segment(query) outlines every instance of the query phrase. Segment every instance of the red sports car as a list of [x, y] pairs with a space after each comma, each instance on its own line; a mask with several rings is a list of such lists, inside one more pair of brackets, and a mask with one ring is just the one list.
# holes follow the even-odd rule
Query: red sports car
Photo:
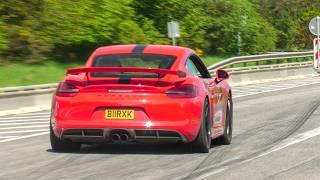
[[53, 99], [50, 126], [50, 137], [52, 149], [56, 151], [74, 151], [80, 148], [81, 143], [95, 143], [158, 142], [187, 142], [194, 151], [206, 153], [210, 150], [211, 141], [215, 139], [224, 144], [230, 144], [232, 137], [232, 99], [231, 88], [225, 80], [229, 78], [228, 73], [222, 70], [218, 70], [215, 79], [211, 76], [200, 58], [190, 49], [176, 46], [154, 45], [117, 45], [98, 48], [89, 58], [84, 67], [68, 69], [66, 77], [60, 82]]

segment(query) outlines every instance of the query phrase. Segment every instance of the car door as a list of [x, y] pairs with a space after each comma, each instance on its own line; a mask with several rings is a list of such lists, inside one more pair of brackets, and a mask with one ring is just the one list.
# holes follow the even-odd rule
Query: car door
[[200, 58], [197, 56], [193, 54], [188, 59], [186, 63], [186, 67], [190, 73], [191, 73], [200, 78], [203, 82], [207, 90], [208, 95], [210, 104], [210, 108], [212, 129], [214, 133], [213, 135], [220, 134], [222, 130], [223, 132], [222, 124], [223, 104], [221, 101], [221, 87], [217, 85], [215, 81], [211, 76], [207, 69]]

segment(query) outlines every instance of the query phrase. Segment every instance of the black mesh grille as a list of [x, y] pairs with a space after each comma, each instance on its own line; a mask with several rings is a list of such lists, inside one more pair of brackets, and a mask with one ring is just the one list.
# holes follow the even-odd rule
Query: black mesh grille
[[136, 131], [136, 136], [157, 136], [157, 131], [155, 130], [136, 130], [135, 133]]
[[99, 129], [84, 129], [86, 130], [78, 129], [74, 129], [70, 130], [66, 130], [63, 134], [63, 136], [103, 136], [103, 130]]
[[103, 136], [103, 131], [101, 130], [96, 129], [98, 130], [84, 130], [84, 136]]
[[159, 136], [162, 137], [180, 137], [180, 136], [177, 132], [169, 131], [159, 131]]

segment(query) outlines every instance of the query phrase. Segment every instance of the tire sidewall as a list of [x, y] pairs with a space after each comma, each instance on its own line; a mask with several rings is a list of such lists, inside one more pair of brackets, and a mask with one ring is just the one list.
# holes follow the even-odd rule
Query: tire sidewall
[[[209, 105], [208, 101], [206, 100], [203, 107], [202, 114], [201, 122], [198, 134], [195, 140], [191, 143], [192, 151], [195, 152], [201, 153], [205, 153], [209, 152], [211, 145], [211, 134], [209, 138], [208, 129], [208, 127], [211, 132], [211, 128], [207, 126], [210, 126], [209, 117], [210, 112]], [[207, 110], [207, 114], [206, 112]]]
[[231, 94], [230, 94], [228, 98], [227, 106], [227, 110], [226, 117], [225, 126], [224, 135], [226, 139], [228, 142], [229, 143], [230, 143], [232, 139], [233, 123], [233, 104]]

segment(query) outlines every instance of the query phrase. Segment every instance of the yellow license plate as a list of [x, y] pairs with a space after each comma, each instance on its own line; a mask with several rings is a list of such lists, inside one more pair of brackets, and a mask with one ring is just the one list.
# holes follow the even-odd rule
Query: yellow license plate
[[134, 110], [122, 109], [106, 109], [105, 112], [105, 119], [110, 120], [110, 119], [117, 120], [133, 120], [135, 116], [135, 114]]

